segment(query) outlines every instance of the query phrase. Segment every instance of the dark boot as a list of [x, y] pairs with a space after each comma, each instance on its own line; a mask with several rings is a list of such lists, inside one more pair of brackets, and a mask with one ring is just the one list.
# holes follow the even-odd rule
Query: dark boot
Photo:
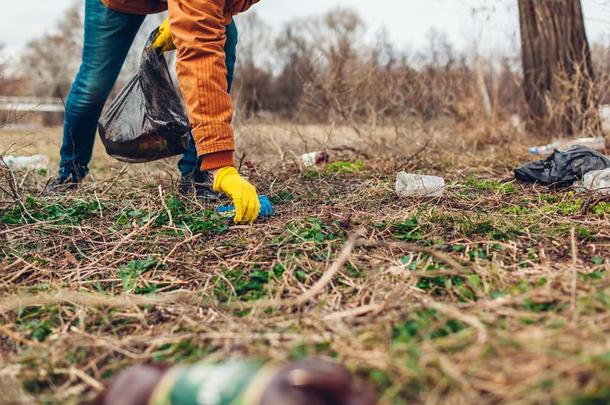
[[182, 176], [179, 186], [179, 191], [182, 195], [189, 196], [195, 194], [196, 198], [206, 201], [217, 201], [221, 199], [221, 195], [213, 191], [212, 175], [208, 172], [201, 172], [194, 174], [190, 173]]
[[42, 196], [52, 196], [64, 194], [72, 192], [78, 189], [79, 185], [79, 181], [72, 178], [63, 179], [59, 177], [48, 182], [43, 191]]
[[84, 165], [72, 160], [73, 161], [62, 161], [60, 165], [58, 177], [47, 183], [42, 194], [44, 196], [50, 196], [72, 192], [78, 189], [80, 183], [85, 178], [89, 171], [86, 165]]

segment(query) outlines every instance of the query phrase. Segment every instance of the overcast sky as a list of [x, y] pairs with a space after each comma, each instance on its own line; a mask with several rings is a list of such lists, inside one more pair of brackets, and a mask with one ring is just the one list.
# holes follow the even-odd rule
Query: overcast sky
[[[391, 38], [399, 47], [414, 50], [426, 43], [426, 34], [432, 28], [446, 32], [451, 41], [460, 49], [465, 49], [476, 41], [483, 45], [481, 50], [486, 53], [513, 49], [516, 43], [518, 27], [518, 19], [515, 0], [320, 0], [263, 0], [254, 7], [259, 15], [271, 25], [277, 25], [295, 18], [324, 12], [338, 6], [355, 8], [368, 21], [371, 35], [382, 26], [386, 26]], [[2, 12], [1, 21], [2, 31], [7, 35], [3, 35], [0, 40], [11, 53], [18, 52], [29, 41], [52, 29], [64, 10], [76, 0], [0, 0]], [[610, 0], [582, 0], [590, 40], [610, 41]], [[476, 20], [472, 16], [472, 9], [485, 5], [487, 10], [480, 11]]]

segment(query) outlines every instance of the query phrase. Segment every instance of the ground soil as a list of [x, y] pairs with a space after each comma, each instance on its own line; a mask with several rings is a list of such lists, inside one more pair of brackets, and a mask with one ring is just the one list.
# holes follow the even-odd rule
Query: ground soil
[[[126, 165], [106, 156], [98, 141], [89, 178], [77, 192], [47, 198], [40, 193], [55, 170], [61, 130], [0, 130], [0, 150], [10, 154], [45, 153], [52, 159], [49, 171], [2, 174], [0, 204], [0, 388], [9, 401], [64, 403], [93, 397], [112, 376], [129, 365], [144, 362], [166, 363], [248, 357], [282, 361], [315, 357], [336, 360], [379, 393], [382, 404], [603, 403], [610, 401], [610, 200], [569, 190], [555, 190], [511, 181], [513, 168], [530, 159], [525, 150], [534, 141], [499, 124], [471, 126], [442, 122], [427, 126], [414, 122], [383, 128], [240, 123], [238, 141], [239, 168], [275, 203], [276, 216], [251, 226], [232, 226], [214, 213], [215, 206], [177, 195], [175, 159], [140, 165]], [[435, 199], [397, 198], [392, 187], [398, 170], [443, 176], [449, 185], [445, 197]], [[304, 169], [298, 158], [303, 152], [327, 149], [332, 160], [325, 166]]]

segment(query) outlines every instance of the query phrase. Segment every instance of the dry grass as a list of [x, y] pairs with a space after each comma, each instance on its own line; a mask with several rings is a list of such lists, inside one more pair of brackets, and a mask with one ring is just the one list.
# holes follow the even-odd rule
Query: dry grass
[[[282, 360], [314, 356], [331, 357], [342, 363], [381, 393], [382, 403], [478, 403], [605, 403], [610, 400], [610, 285], [608, 277], [610, 250], [610, 202], [566, 191], [554, 192], [533, 186], [499, 182], [526, 158], [524, 140], [499, 125], [492, 128], [459, 128], [445, 123], [432, 130], [413, 123], [396, 128], [338, 128], [242, 125], [241, 150], [250, 150], [241, 167], [266, 195], [274, 199], [277, 216], [251, 227], [229, 227], [206, 206], [176, 196], [172, 161], [124, 168], [97, 151], [91, 181], [75, 194], [50, 199], [37, 196], [48, 175], [29, 173], [2, 180], [16, 184], [14, 196], [4, 195], [0, 223], [0, 351], [2, 358], [0, 385], [10, 400], [62, 403], [92, 396], [114, 373], [136, 362], [170, 362], [248, 356]], [[402, 169], [443, 175], [450, 183], [448, 196], [433, 200], [398, 199], [392, 191], [395, 172]], [[42, 137], [0, 134], [1, 150], [16, 140], [15, 150], [55, 153], [57, 132]], [[314, 170], [299, 167], [296, 155], [322, 147], [335, 148], [331, 165]], [[422, 152], [412, 157], [433, 134], [434, 138]]]

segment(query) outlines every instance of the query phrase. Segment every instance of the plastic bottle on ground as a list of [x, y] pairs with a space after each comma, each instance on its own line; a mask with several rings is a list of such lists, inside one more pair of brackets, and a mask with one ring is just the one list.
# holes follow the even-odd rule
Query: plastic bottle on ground
[[610, 195], [610, 167], [609, 169], [593, 171], [586, 173], [583, 178], [582, 183], [582, 187], [589, 191], [595, 191], [606, 195]]
[[6, 163], [6, 165], [10, 168], [14, 170], [27, 170], [44, 169], [48, 167], [49, 162], [47, 157], [43, 155], [21, 156], [17, 156], [7, 155], [0, 158]]
[[603, 137], [587, 137], [573, 140], [557, 140], [547, 145], [529, 148], [529, 153], [533, 155], [542, 155], [551, 153], [555, 150], [565, 151], [575, 145], [584, 146], [597, 151], [603, 151], [606, 146], [606, 139]]
[[[259, 214], [259, 218], [268, 218], [273, 216], [274, 212], [272, 204], [268, 197], [264, 195], [259, 195], [259, 201], [261, 205]], [[217, 213], [224, 217], [228, 218], [233, 219], [235, 215], [235, 209], [234, 205], [226, 205], [217, 208]]]
[[401, 197], [439, 197], [443, 196], [445, 189], [445, 182], [443, 178], [439, 177], [406, 173], [405, 171], [398, 173], [395, 188], [396, 193]]

